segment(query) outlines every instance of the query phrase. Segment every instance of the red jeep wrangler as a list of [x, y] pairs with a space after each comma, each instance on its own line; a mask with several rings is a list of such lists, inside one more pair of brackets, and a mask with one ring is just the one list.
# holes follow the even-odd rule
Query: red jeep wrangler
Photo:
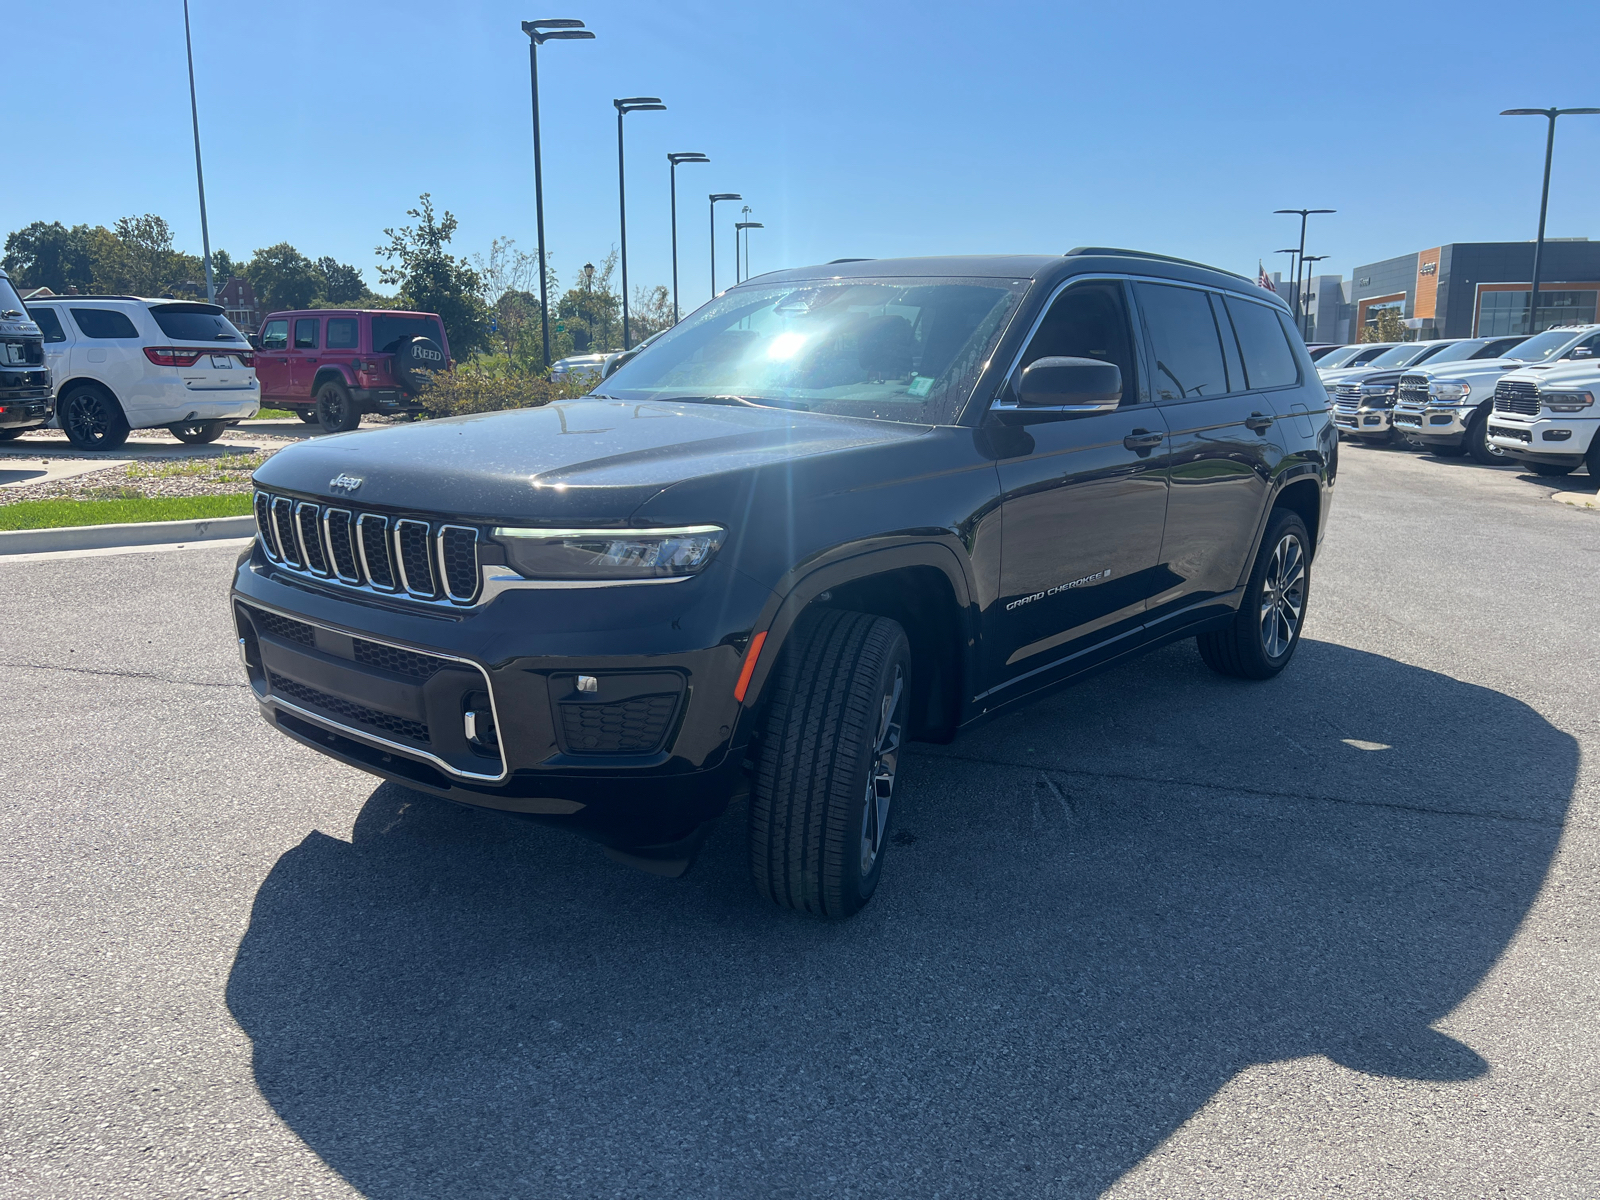
[[322, 309], [270, 314], [251, 341], [258, 351], [255, 362], [263, 406], [294, 410], [305, 422], [320, 422], [328, 431], [355, 430], [363, 413], [416, 414], [423, 407], [415, 400], [433, 372], [452, 366], [443, 324], [436, 314], [387, 310]]

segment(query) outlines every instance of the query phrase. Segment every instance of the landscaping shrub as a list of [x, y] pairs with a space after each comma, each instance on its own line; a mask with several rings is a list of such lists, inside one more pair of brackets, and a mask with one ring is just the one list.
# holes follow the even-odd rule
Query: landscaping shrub
[[593, 384], [587, 375], [552, 380], [542, 375], [503, 366], [492, 361], [487, 365], [472, 364], [435, 375], [419, 397], [430, 415], [439, 417], [540, 406], [555, 400], [571, 399], [585, 394]]

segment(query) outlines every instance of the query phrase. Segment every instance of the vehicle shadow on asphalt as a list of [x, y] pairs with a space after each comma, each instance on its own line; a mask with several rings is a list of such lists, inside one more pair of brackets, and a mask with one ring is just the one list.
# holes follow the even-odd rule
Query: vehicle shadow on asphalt
[[280, 859], [261, 888], [227, 988], [230, 1010], [253, 1041], [257, 1085], [288, 1126], [352, 1185], [371, 1197], [1099, 1195], [1251, 1064], [1318, 1054], [1372, 1075], [1445, 1082], [1476, 1078], [1491, 1068], [1477, 1051], [1431, 1028], [1485, 978], [1537, 895], [1561, 831], [1579, 760], [1576, 741], [1511, 697], [1378, 656], [1308, 640], [1284, 677], [1254, 686], [1212, 676], [1184, 642], [908, 759], [881, 892], [849, 923], [821, 923], [760, 902], [744, 878], [741, 810], [729, 813], [689, 877], [674, 882], [629, 871], [575, 838], [380, 785], [360, 812], [350, 843], [315, 831]]

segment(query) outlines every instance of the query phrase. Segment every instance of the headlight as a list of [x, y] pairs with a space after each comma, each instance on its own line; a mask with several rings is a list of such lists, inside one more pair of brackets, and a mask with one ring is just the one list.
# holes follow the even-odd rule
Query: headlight
[[1432, 397], [1441, 401], [1452, 402], [1466, 398], [1471, 392], [1470, 384], [1465, 382], [1434, 382], [1429, 385], [1429, 392]]
[[1576, 413], [1593, 405], [1594, 401], [1592, 394], [1587, 392], [1540, 392], [1541, 404], [1553, 412]]
[[659, 529], [618, 529], [560, 530], [502, 526], [493, 529], [493, 538], [505, 548], [508, 564], [525, 578], [545, 580], [634, 580], [685, 576], [702, 570], [712, 559], [726, 535], [726, 530], [715, 525]]
[[1394, 385], [1362, 385], [1361, 390], [1361, 396], [1392, 397], [1396, 390]]

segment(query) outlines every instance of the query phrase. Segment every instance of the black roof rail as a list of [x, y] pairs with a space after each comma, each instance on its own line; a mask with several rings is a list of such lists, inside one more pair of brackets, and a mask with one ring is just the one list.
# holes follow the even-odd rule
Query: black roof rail
[[116, 300], [142, 302], [167, 299], [114, 294], [57, 294], [51, 296], [35, 298], [34, 302], [70, 301], [89, 300]]
[[1091, 246], [1080, 246], [1066, 251], [1066, 256], [1087, 256], [1087, 255], [1141, 258], [1194, 267], [1219, 273], [1254, 284], [1255, 281], [1246, 276], [1205, 263], [1152, 252], [1120, 248]]
[[873, 258], [859, 257], [849, 257], [830, 260], [824, 265], [833, 265], [847, 263], [866, 261], [877, 261]]

